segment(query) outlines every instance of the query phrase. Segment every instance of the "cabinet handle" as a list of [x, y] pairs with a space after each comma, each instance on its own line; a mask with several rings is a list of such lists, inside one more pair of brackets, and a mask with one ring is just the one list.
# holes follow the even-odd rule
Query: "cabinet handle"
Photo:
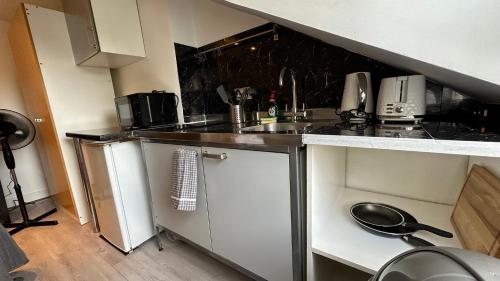
[[208, 152], [204, 151], [202, 154], [203, 157], [206, 158], [218, 160], [223, 160], [227, 159], [227, 155], [226, 153], [216, 154], [209, 154]]

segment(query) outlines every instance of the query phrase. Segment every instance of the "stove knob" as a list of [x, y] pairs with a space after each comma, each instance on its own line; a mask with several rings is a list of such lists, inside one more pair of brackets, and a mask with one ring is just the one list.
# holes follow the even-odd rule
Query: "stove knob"
[[400, 107], [396, 107], [395, 110], [397, 113], [402, 113], [403, 111], [403, 107], [399, 106]]

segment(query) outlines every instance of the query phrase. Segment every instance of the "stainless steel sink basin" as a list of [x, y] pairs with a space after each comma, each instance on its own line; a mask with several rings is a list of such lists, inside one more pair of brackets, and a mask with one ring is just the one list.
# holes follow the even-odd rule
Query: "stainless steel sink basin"
[[289, 122], [291, 123], [275, 123], [259, 125], [243, 128], [242, 127], [241, 131], [257, 132], [276, 132], [297, 131], [304, 131], [308, 127], [312, 125], [312, 123], [295, 123]]

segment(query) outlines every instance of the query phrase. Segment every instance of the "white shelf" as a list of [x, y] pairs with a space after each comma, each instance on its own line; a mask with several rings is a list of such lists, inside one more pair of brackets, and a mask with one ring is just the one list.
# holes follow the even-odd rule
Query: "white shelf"
[[450, 219], [453, 210], [453, 206], [427, 202], [376, 193], [341, 187], [323, 185], [313, 187], [312, 209], [312, 233], [311, 238], [312, 252], [348, 265], [360, 270], [373, 274], [385, 263], [396, 255], [414, 248], [399, 238], [390, 238], [376, 235], [367, 231], [352, 220], [349, 211], [350, 206], [358, 202], [367, 201], [385, 203], [401, 208], [416, 217], [419, 222], [431, 225], [454, 233], [454, 238], [448, 239], [423, 231], [416, 232], [415, 236], [425, 239], [438, 246], [461, 247], [451, 224]]
[[397, 138], [377, 137], [357, 136], [329, 135], [303, 134], [303, 143], [311, 145], [326, 145], [365, 148], [410, 151], [421, 152], [438, 153], [475, 156], [500, 157], [500, 142], [463, 141], [447, 140], [425, 139]]

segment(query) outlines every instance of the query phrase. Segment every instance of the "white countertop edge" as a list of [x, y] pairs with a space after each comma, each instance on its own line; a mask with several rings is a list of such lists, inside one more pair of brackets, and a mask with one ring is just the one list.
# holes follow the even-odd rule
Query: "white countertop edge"
[[340, 146], [362, 148], [368, 148], [421, 152], [476, 156], [495, 157], [500, 157], [500, 142], [459, 141], [451, 140], [420, 139], [402, 138], [373, 137], [359, 136], [331, 135], [303, 134], [303, 143], [307, 145], [323, 145]]

